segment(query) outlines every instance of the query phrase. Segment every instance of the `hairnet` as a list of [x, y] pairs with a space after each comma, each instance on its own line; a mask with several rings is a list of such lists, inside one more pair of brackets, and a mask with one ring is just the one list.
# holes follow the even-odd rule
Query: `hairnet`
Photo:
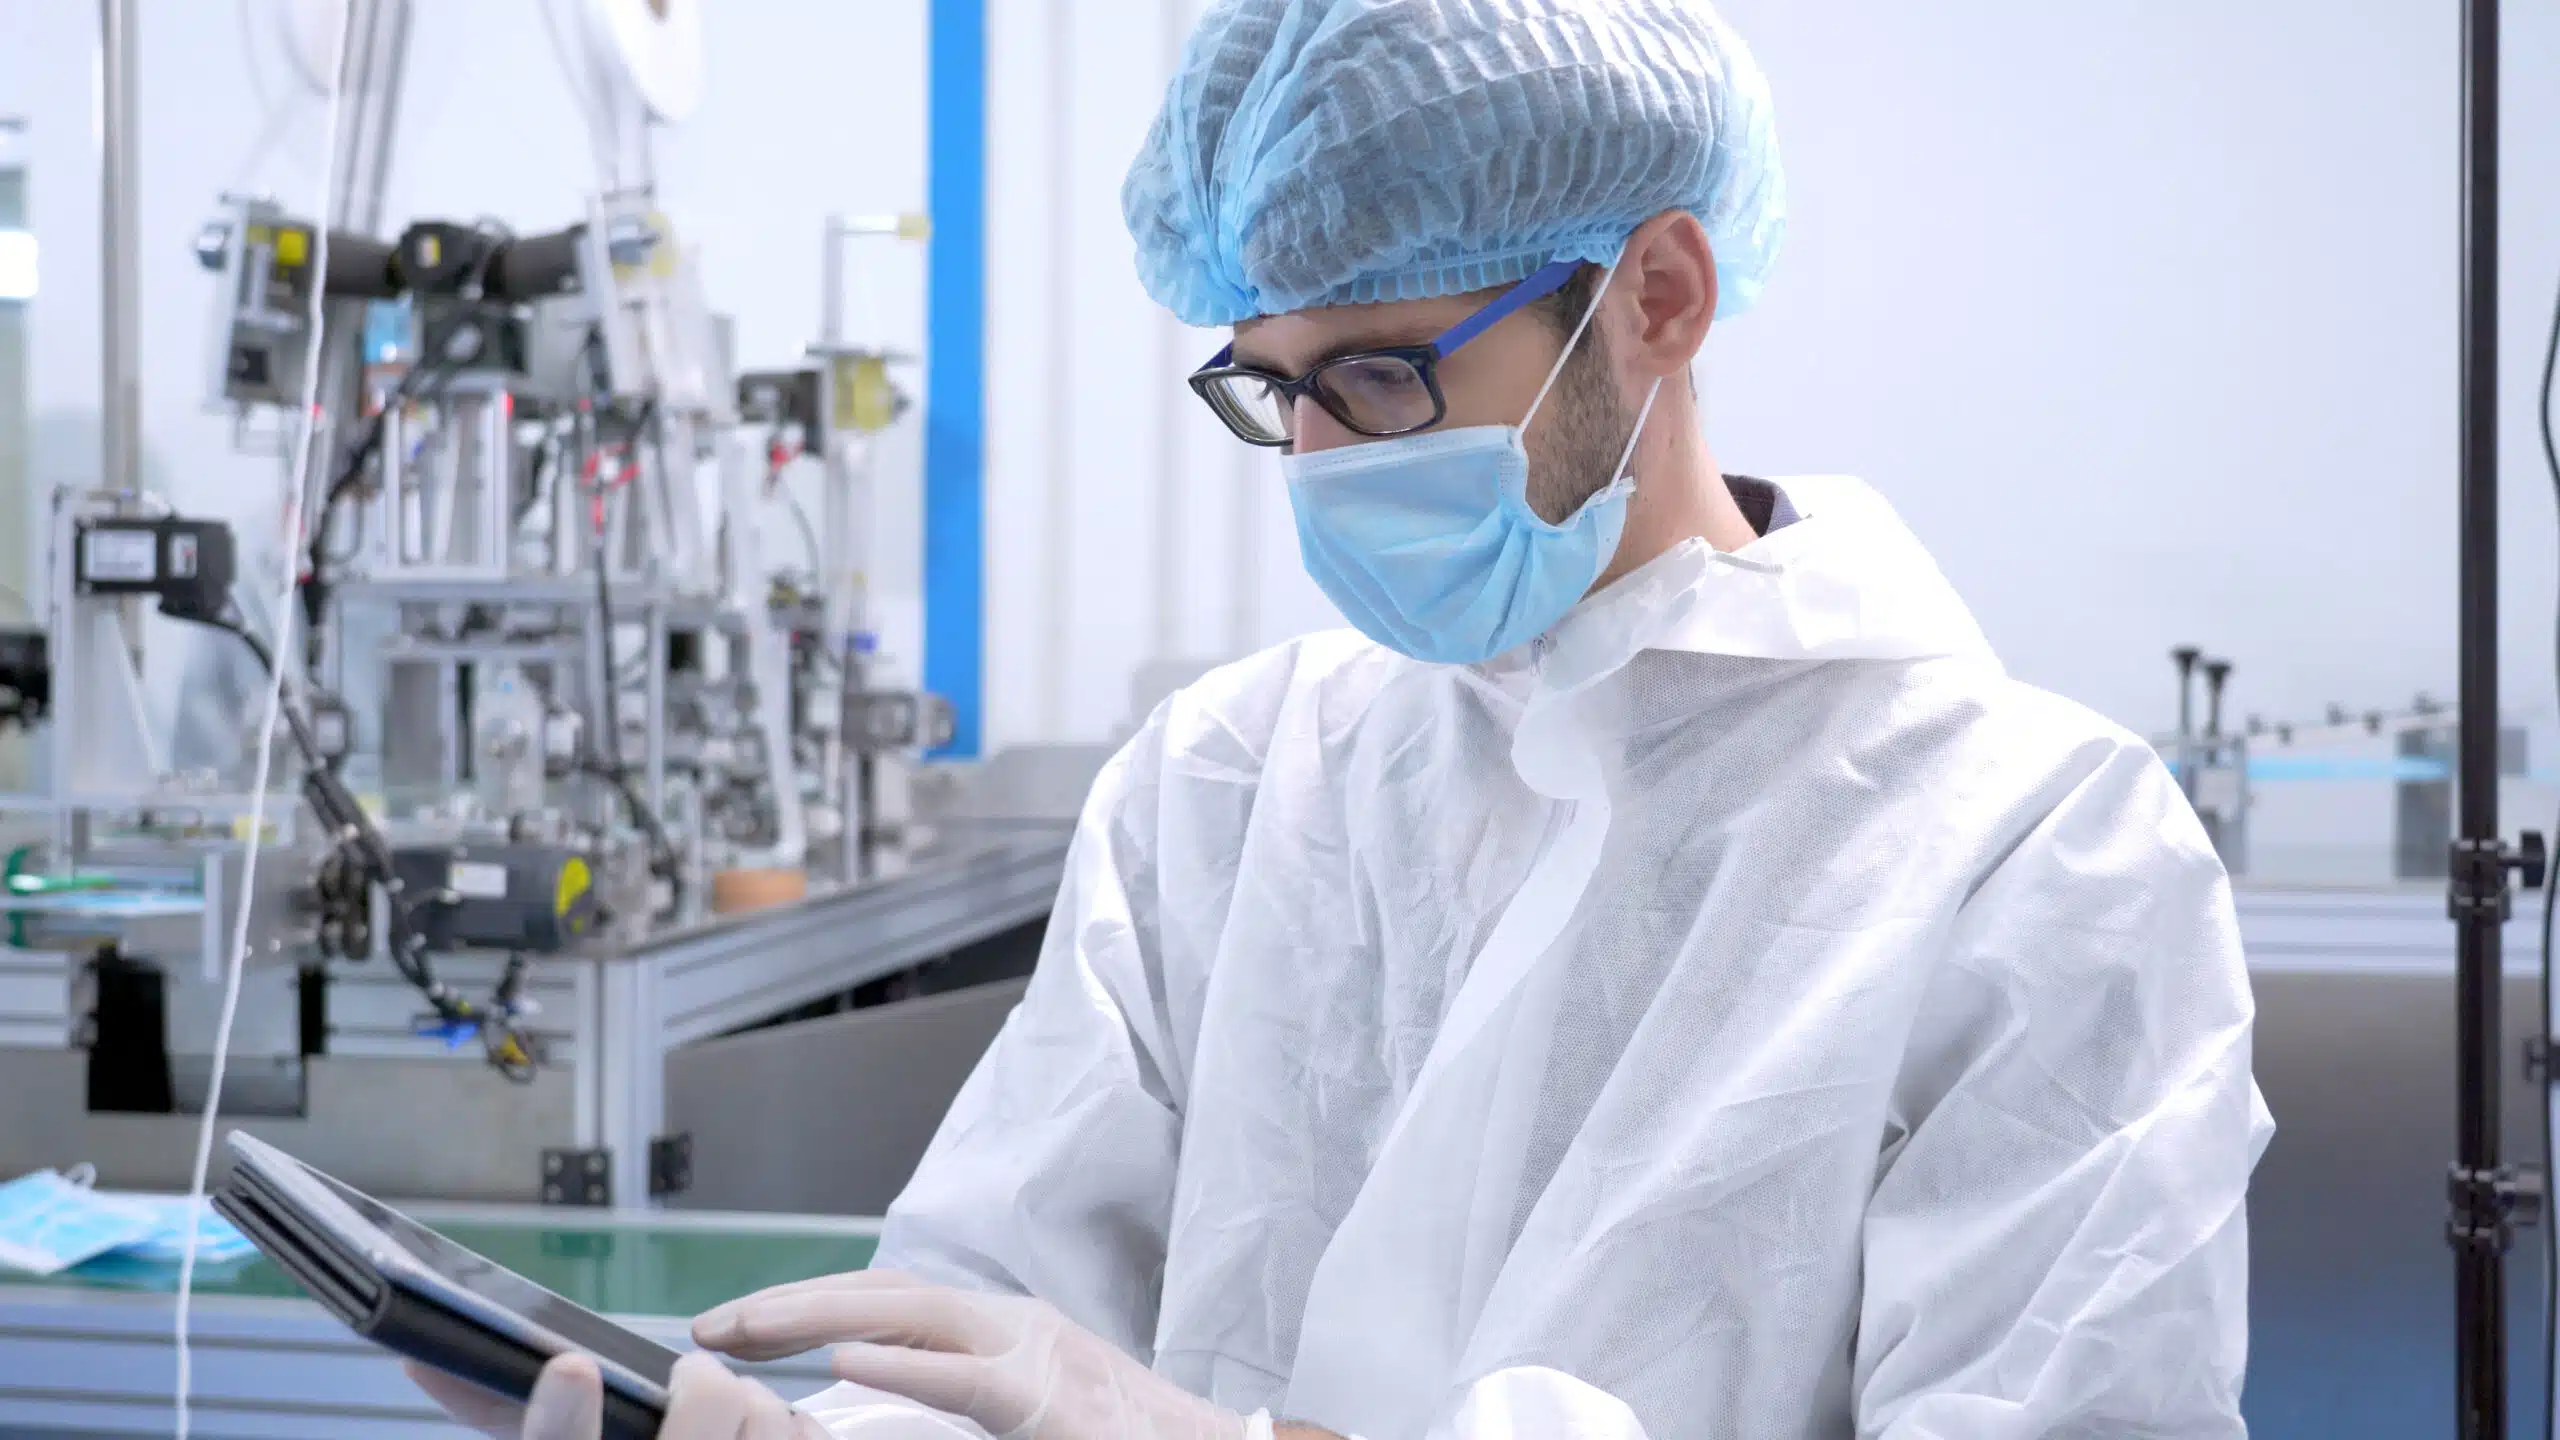
[[1766, 82], [1745, 47], [1705, 0], [1216, 0], [1191, 36], [1162, 108], [1123, 186], [1122, 203], [1146, 289], [1186, 323], [1208, 326], [1323, 305], [1421, 298], [1509, 284], [1556, 257], [1612, 263], [1635, 226], [1667, 210], [1689, 210], [1705, 225], [1718, 263], [1720, 317], [1740, 312], [1756, 299], [1784, 232], [1783, 182]]

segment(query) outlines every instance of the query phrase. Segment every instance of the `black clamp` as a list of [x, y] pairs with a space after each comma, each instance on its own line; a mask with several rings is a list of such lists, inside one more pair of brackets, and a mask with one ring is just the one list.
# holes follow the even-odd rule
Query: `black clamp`
[[2451, 842], [2448, 914], [2458, 922], [2479, 911], [2502, 923], [2512, 915], [2512, 897], [2507, 880], [2512, 871], [2526, 890], [2541, 889], [2548, 879], [2549, 863], [2544, 839], [2539, 831], [2526, 831], [2512, 853], [2503, 839], [2476, 840], [2462, 837]]
[[2528, 830], [2521, 834], [2517, 853], [2507, 859], [2508, 866], [2517, 871], [2520, 885], [2527, 890], [2539, 890], [2545, 885], [2549, 872], [2549, 861], [2544, 837], [2541, 832]]
[[2487, 1171], [2455, 1165], [2448, 1172], [2448, 1195], [2453, 1211], [2447, 1222], [2448, 1241], [2458, 1249], [2473, 1249], [2501, 1255], [2511, 1248], [2516, 1227], [2536, 1225], [2540, 1221], [2545, 1180], [2537, 1167], [2502, 1166]]

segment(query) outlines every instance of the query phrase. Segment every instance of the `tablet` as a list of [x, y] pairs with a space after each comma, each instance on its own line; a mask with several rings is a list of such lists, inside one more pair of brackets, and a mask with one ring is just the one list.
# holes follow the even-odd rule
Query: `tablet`
[[675, 1353], [557, 1295], [252, 1136], [236, 1131], [227, 1138], [234, 1168], [212, 1205], [316, 1299], [360, 1335], [411, 1359], [516, 1399], [526, 1398], [543, 1363], [556, 1354], [581, 1350], [596, 1358], [605, 1383], [605, 1440], [652, 1440], [664, 1415]]

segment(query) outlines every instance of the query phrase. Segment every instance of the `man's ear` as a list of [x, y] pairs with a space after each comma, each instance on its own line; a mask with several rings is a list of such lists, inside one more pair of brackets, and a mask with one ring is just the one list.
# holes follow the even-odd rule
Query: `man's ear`
[[1620, 263], [1622, 286], [1633, 310], [1623, 354], [1644, 380], [1686, 372], [1704, 345], [1712, 326], [1719, 294], [1712, 246], [1700, 222], [1686, 211], [1670, 211], [1645, 222], [1630, 237]]

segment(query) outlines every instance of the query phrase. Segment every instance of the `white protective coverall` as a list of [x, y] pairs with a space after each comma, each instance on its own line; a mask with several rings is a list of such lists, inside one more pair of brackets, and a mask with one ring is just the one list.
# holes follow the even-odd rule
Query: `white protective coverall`
[[1874, 491], [1836, 479], [1783, 482], [1802, 519], [1731, 555], [1691, 540], [1581, 605], [1532, 651], [1478, 668], [1421, 665], [1343, 631], [1301, 639], [1217, 671], [1164, 703], [1093, 787], [1035, 978], [889, 1216], [878, 1264], [957, 1286], [1035, 1294], [1201, 1395], [1375, 1440], [1446, 1435], [1809, 1437], [2236, 1436], [2245, 1344], [2245, 1183], [2272, 1127], [2250, 1077], [2252, 1008], [2226, 876], [2164, 764], [2132, 734], [2006, 676], [1935, 564]]

